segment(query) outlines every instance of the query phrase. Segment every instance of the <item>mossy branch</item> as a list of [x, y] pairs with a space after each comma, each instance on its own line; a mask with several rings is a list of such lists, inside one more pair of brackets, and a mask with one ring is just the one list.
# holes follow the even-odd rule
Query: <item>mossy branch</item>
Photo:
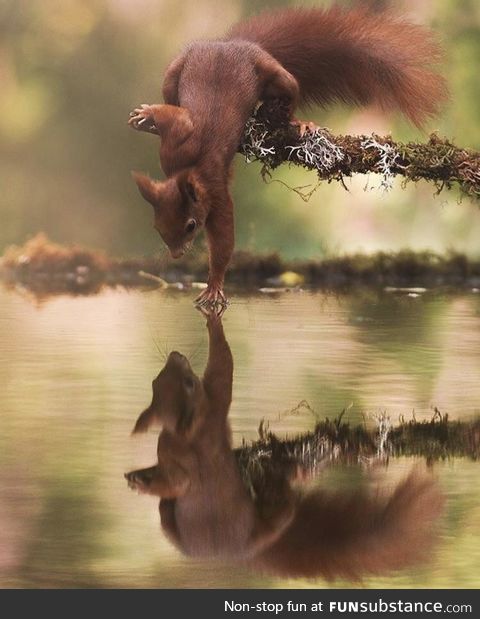
[[437, 192], [457, 186], [463, 195], [480, 199], [480, 152], [459, 148], [449, 141], [432, 134], [427, 143], [407, 143], [395, 142], [390, 136], [382, 137], [373, 134], [369, 136], [334, 136], [328, 129], [308, 130], [301, 138], [296, 127], [288, 123], [285, 107], [279, 102], [261, 105], [246, 126], [243, 140], [238, 150], [250, 161], [257, 160], [263, 163], [262, 175], [268, 175], [270, 171], [283, 163], [289, 163], [316, 171], [319, 179], [330, 182], [334, 180], [344, 183], [344, 178], [357, 174], [375, 173], [381, 175], [381, 186], [389, 190], [395, 176], [400, 175], [407, 181], [427, 180], [435, 185]]

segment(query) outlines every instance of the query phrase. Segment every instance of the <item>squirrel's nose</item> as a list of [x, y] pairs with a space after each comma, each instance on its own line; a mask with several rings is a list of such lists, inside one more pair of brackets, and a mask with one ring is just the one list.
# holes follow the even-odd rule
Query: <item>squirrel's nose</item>
[[184, 254], [185, 253], [183, 248], [178, 248], [174, 249], [170, 248], [170, 252], [173, 259], [177, 259], [183, 256]]

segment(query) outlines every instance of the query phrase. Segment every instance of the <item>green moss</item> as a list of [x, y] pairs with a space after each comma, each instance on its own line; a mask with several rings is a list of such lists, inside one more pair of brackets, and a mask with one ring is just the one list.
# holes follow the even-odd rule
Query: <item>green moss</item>
[[263, 486], [269, 485], [272, 476], [299, 466], [308, 471], [313, 472], [329, 463], [363, 463], [375, 460], [386, 461], [391, 457], [412, 456], [425, 458], [427, 462], [461, 457], [476, 461], [480, 456], [480, 418], [469, 421], [451, 421], [437, 409], [431, 420], [419, 422], [414, 419], [393, 427], [384, 414], [377, 419], [377, 426], [369, 429], [366, 425], [351, 425], [343, 420], [343, 413], [335, 420], [326, 419], [318, 422], [313, 431], [299, 435], [290, 439], [280, 440], [261, 423], [259, 429], [259, 440], [235, 450], [236, 457], [246, 482], [257, 494]]
[[[379, 252], [371, 255], [357, 254], [319, 260], [285, 261], [277, 254], [256, 254], [245, 251], [236, 251], [227, 276], [227, 284], [247, 289], [269, 286], [272, 291], [290, 285], [282, 275], [291, 272], [304, 282], [304, 287], [337, 290], [355, 287], [383, 288], [388, 287], [480, 287], [480, 261], [470, 260], [462, 254], [450, 252], [446, 256], [428, 252], [401, 251], [396, 253]], [[41, 233], [20, 246], [9, 246], [0, 260], [0, 279], [7, 287], [27, 290], [39, 298], [57, 294], [94, 294], [106, 287], [158, 287], [160, 279], [186, 288], [194, 281], [206, 280], [208, 268], [208, 255], [202, 248], [195, 254], [189, 254], [179, 261], [166, 263], [152, 256], [117, 260], [103, 252], [78, 246], [63, 246], [50, 241]], [[155, 276], [149, 280], [142, 272]]]
[[249, 160], [260, 160], [263, 164], [262, 175], [266, 176], [273, 169], [285, 162], [316, 171], [320, 180], [342, 182], [343, 178], [358, 174], [378, 173], [383, 176], [382, 186], [389, 188], [392, 178], [400, 174], [408, 182], [422, 179], [433, 183], [438, 192], [458, 186], [461, 194], [480, 199], [480, 152], [459, 148], [447, 139], [432, 134], [427, 143], [406, 143], [396, 142], [390, 137], [372, 136], [335, 136], [326, 129], [320, 129], [315, 132], [308, 131], [300, 138], [297, 130], [289, 124], [285, 107], [281, 102], [272, 102], [259, 108], [247, 124], [244, 137], [239, 150]]

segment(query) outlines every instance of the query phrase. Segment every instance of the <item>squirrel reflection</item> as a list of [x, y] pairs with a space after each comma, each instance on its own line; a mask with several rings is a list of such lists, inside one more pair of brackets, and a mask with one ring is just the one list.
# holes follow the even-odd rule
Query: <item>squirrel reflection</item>
[[158, 463], [150, 468], [133, 471], [125, 475], [131, 488], [159, 497], [161, 525], [168, 538], [184, 554], [197, 557], [221, 558], [244, 562], [263, 571], [290, 577], [359, 578], [368, 573], [381, 573], [410, 565], [423, 558], [433, 540], [432, 523], [441, 510], [441, 495], [432, 481], [414, 473], [397, 486], [389, 496], [372, 495], [368, 490], [328, 492], [306, 481], [301, 466], [294, 462], [273, 463], [259, 480], [252, 476], [247, 484], [231, 445], [230, 429], [227, 417], [232, 398], [233, 358], [223, 330], [220, 316], [212, 312], [206, 314], [209, 339], [208, 363], [202, 379], [194, 373], [187, 359], [178, 352], [171, 352], [164, 367], [153, 382], [152, 404], [138, 417], [133, 433], [146, 431], [155, 422], [163, 426], [158, 441]]

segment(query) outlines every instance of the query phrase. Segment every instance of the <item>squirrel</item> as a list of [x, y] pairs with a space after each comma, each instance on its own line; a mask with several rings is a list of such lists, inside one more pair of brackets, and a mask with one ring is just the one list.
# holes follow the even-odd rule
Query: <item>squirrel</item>
[[229, 188], [233, 159], [241, 140], [246, 122], [260, 101], [282, 100], [294, 125], [298, 126], [301, 133], [316, 126], [296, 120], [294, 113], [298, 105], [317, 104], [323, 106], [337, 102], [359, 105], [376, 105], [385, 110], [399, 110], [420, 128], [427, 119], [437, 114], [447, 95], [446, 83], [433, 66], [441, 60], [441, 51], [431, 31], [387, 12], [377, 13], [361, 8], [346, 10], [334, 5], [330, 8], [290, 8], [262, 13], [239, 23], [222, 39], [192, 43], [167, 68], [163, 84], [164, 104], [142, 105], [130, 113], [129, 123], [133, 128], [160, 136], [159, 157], [167, 180], [160, 182], [138, 172], [132, 174], [141, 194], [154, 208], [154, 225], [168, 247], [173, 258], [179, 258], [190, 248], [197, 233], [204, 227], [209, 251], [209, 274], [207, 287], [195, 301], [201, 304], [226, 303], [223, 287], [225, 274], [234, 249], [234, 210]]
[[157, 447], [157, 464], [147, 469], [135, 470], [125, 475], [131, 489], [160, 497], [159, 511], [162, 527], [169, 540], [184, 553], [190, 556], [242, 558], [252, 557], [274, 542], [293, 518], [293, 503], [287, 499], [270, 510], [267, 517], [259, 513], [243, 481], [231, 445], [231, 430], [227, 419], [232, 397], [233, 361], [231, 350], [226, 340], [219, 314], [214, 310], [205, 312], [209, 336], [209, 351], [207, 365], [202, 379], [194, 373], [186, 357], [176, 351], [170, 354], [164, 367], [153, 382], [153, 396], [151, 404], [137, 419], [133, 433], [145, 432], [154, 422], [162, 425]]
[[241, 467], [241, 457], [231, 444], [231, 432], [228, 416], [232, 398], [233, 374], [233, 359], [218, 312], [205, 308], [209, 338], [209, 353], [205, 372], [201, 378], [194, 373], [186, 357], [176, 351], [170, 354], [164, 367], [152, 383], [153, 395], [151, 403], [137, 420], [133, 433], [145, 432], [156, 422], [162, 426], [157, 445], [157, 462], [154, 466], [129, 472], [125, 476], [131, 489], [160, 498], [159, 509], [162, 528], [169, 541], [185, 555], [241, 563], [256, 571], [291, 577], [323, 577], [329, 580], [341, 577], [359, 580], [366, 574], [381, 574], [423, 560], [435, 539], [433, 524], [441, 512], [442, 496], [432, 479], [413, 471], [389, 493], [370, 492], [365, 483], [353, 490], [325, 491], [300, 460], [264, 454], [261, 465]]

